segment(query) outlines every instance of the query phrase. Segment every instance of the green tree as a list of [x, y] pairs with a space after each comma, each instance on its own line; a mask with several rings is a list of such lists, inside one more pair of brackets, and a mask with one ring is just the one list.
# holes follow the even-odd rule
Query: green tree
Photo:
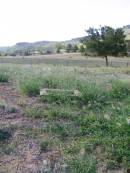
[[108, 66], [109, 65], [108, 60], [108, 56], [112, 56], [125, 55], [127, 54], [127, 51], [125, 41], [125, 36], [123, 30], [120, 28], [116, 29], [112, 29], [114, 28], [108, 26], [104, 26], [97, 29], [93, 28], [90, 28], [87, 30], [86, 31], [88, 35], [88, 36], [83, 39], [82, 42], [90, 51], [95, 52], [100, 56], [103, 56], [105, 58], [106, 62], [106, 66]]
[[73, 47], [73, 52], [77, 52], [78, 50], [78, 46], [75, 44]]
[[56, 45], [56, 53], [60, 53], [62, 48], [63, 48], [63, 45], [59, 43], [57, 44]]
[[85, 49], [83, 45], [81, 45], [79, 49], [79, 50], [82, 54], [85, 53]]
[[73, 47], [72, 44], [68, 43], [70, 44], [67, 44], [66, 48], [66, 52], [69, 53], [71, 53], [73, 51]]

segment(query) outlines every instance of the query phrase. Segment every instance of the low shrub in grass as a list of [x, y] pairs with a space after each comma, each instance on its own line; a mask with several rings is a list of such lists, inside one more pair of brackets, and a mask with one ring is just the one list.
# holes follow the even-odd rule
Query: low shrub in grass
[[70, 137], [73, 137], [81, 135], [80, 130], [79, 128], [75, 126], [72, 122], [62, 124], [61, 122], [55, 122], [48, 124], [48, 125], [44, 131], [46, 132], [50, 132], [48, 133], [55, 135], [62, 140], [65, 140]]
[[64, 150], [65, 154], [73, 156], [71, 155], [83, 155], [88, 154], [86, 155], [94, 153], [94, 145], [91, 143], [87, 143], [89, 142], [83, 141], [77, 140], [77, 141], [68, 146], [69, 147]]
[[107, 165], [107, 169], [110, 170], [116, 170], [120, 168], [118, 162], [114, 160], [108, 160]]
[[110, 91], [110, 95], [112, 98], [119, 99], [125, 98], [126, 96], [130, 95], [130, 82], [129, 81], [125, 81], [121, 80], [123, 81], [119, 80], [115, 80], [117, 81], [113, 81], [112, 84], [112, 90]]
[[109, 123], [106, 119], [102, 118], [95, 117], [97, 116], [95, 115], [89, 114], [91, 115], [87, 115], [81, 116], [75, 121], [80, 130], [81, 134], [84, 135], [99, 135], [103, 136], [106, 133], [107, 134], [110, 127], [109, 128]]
[[90, 106], [88, 107], [93, 107], [94, 105], [94, 107], [98, 106], [99, 107], [105, 104], [106, 104], [106, 103], [108, 100], [108, 94], [107, 90], [104, 90], [106, 89], [96, 83], [88, 83], [86, 84], [81, 85], [79, 89], [82, 94], [82, 98], [83, 102], [88, 104]]
[[33, 118], [36, 118], [34, 119], [39, 118], [44, 118], [45, 116], [44, 109], [42, 107], [34, 106], [28, 106], [30, 107], [26, 107], [24, 112], [26, 116]]
[[0, 129], [0, 142], [7, 140], [12, 136], [11, 132], [7, 129]]
[[75, 99], [73, 96], [68, 95], [65, 93], [60, 92], [56, 91], [58, 92], [53, 92], [55, 93], [51, 92], [47, 95], [45, 96], [41, 96], [40, 100], [44, 102], [52, 103], [63, 104], [67, 104], [71, 103], [72, 104]]
[[51, 145], [50, 141], [42, 141], [40, 144], [40, 151], [43, 152], [47, 152], [51, 149]]
[[88, 107], [91, 108], [97, 108], [95, 107], [101, 108], [106, 105], [110, 104], [111, 100], [114, 99], [121, 99], [126, 98], [129, 94], [130, 96], [130, 82], [128, 81], [113, 80], [109, 85], [111, 85], [110, 89], [107, 89], [107, 86], [103, 86], [100, 84], [92, 82], [88, 83], [84, 84], [86, 83], [80, 85], [79, 89], [82, 94], [82, 99], [85, 104], [87, 103]]
[[40, 84], [39, 79], [35, 78], [29, 78], [31, 79], [27, 78], [29, 79], [24, 79], [19, 82], [19, 86], [22, 93], [29, 96], [35, 96], [40, 94]]
[[66, 120], [73, 120], [78, 116], [79, 116], [80, 113], [78, 109], [76, 112], [76, 107], [73, 108], [72, 105], [65, 105], [67, 104], [59, 105], [55, 104], [50, 106], [49, 107], [47, 111], [48, 115], [48, 118], [55, 120], [63, 119]]
[[8, 113], [12, 114], [10, 113], [16, 113], [17, 110], [16, 109], [14, 106], [7, 105], [5, 104], [1, 104], [0, 102], [0, 114], [10, 114]]
[[[34, 96], [39, 95], [40, 91], [40, 87], [41, 89], [44, 88], [48, 88], [57, 89], [55, 88], [62, 89], [69, 89], [74, 87], [75, 85], [75, 81], [74, 83], [72, 79], [71, 81], [71, 77], [59, 76], [51, 75], [53, 76], [41, 76], [41, 74], [38, 76], [34, 76], [34, 77], [30, 75], [30, 76], [25, 77], [25, 78], [17, 80], [19, 81], [19, 87], [23, 94], [29, 95], [30, 96]], [[63, 98], [66, 96], [61, 95], [61, 94], [57, 96], [53, 95], [52, 93], [50, 97], [55, 100], [56, 100], [56, 96], [57, 98], [58, 96], [57, 100], [60, 97], [65, 100], [67, 98]]]
[[74, 78], [76, 77], [69, 75], [71, 76], [69, 76], [65, 74], [64, 75], [62, 74], [63, 75], [59, 74], [56, 74], [52, 75], [43, 77], [42, 83], [42, 87], [44, 88], [61, 89], [74, 89], [76, 86], [78, 81]]
[[94, 159], [93, 160], [92, 156], [87, 156], [84, 158], [76, 157], [71, 160], [68, 160], [67, 165], [68, 165], [67, 170], [69, 173], [96, 173], [96, 163]]
[[7, 72], [5, 71], [0, 71], [0, 82], [8, 82], [9, 80], [9, 76]]
[[1, 156], [4, 154], [9, 155], [13, 153], [14, 152], [15, 152], [16, 147], [14, 143], [9, 144], [11, 143], [7, 143], [3, 142], [5, 143], [0, 144], [0, 152]]
[[51, 76], [46, 76], [48, 77], [44, 77], [42, 85], [43, 88], [51, 88], [55, 89], [58, 88], [59, 80]]

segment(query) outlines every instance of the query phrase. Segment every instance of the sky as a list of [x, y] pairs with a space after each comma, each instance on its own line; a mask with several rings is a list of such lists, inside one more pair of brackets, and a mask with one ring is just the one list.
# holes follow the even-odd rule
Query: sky
[[84, 31], [90, 27], [99, 27], [99, 25], [106, 25], [111, 26], [115, 28], [130, 24], [130, 0], [0, 0], [0, 46], [9, 46], [13, 45], [18, 42], [32, 42], [44, 40], [59, 41], [68, 40], [72, 38], [84, 36], [86, 33]]

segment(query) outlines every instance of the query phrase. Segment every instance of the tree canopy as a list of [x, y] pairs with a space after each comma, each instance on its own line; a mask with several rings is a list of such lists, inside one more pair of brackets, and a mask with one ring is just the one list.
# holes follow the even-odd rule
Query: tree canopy
[[90, 29], [86, 30], [87, 34], [87, 38], [86, 36], [82, 41], [82, 42], [90, 51], [95, 52], [100, 56], [101, 56], [105, 57], [106, 61], [106, 65], [108, 66], [108, 56], [113, 56], [124, 55], [128, 54], [126, 53], [127, 51], [125, 41], [125, 36], [123, 30], [121, 28], [113, 29], [113, 28], [108, 26], [104, 26], [97, 29], [95, 28], [88, 28]]

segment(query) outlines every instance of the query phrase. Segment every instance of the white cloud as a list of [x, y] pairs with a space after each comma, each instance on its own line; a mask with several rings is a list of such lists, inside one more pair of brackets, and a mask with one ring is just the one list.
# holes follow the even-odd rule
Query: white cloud
[[20, 41], [26, 41], [49, 40], [61, 40], [72, 39], [70, 38], [81, 36], [85, 34], [84, 30], [88, 28], [89, 26], [110, 25], [114, 27], [119, 27], [123, 25], [130, 24], [129, 18], [130, 14], [129, 7], [130, 9], [130, 1], [128, 0], [68, 0], [0, 0], [0, 8], [1, 6], [0, 15], [0, 23], [1, 21], [0, 30], [0, 45], [10, 45]]

